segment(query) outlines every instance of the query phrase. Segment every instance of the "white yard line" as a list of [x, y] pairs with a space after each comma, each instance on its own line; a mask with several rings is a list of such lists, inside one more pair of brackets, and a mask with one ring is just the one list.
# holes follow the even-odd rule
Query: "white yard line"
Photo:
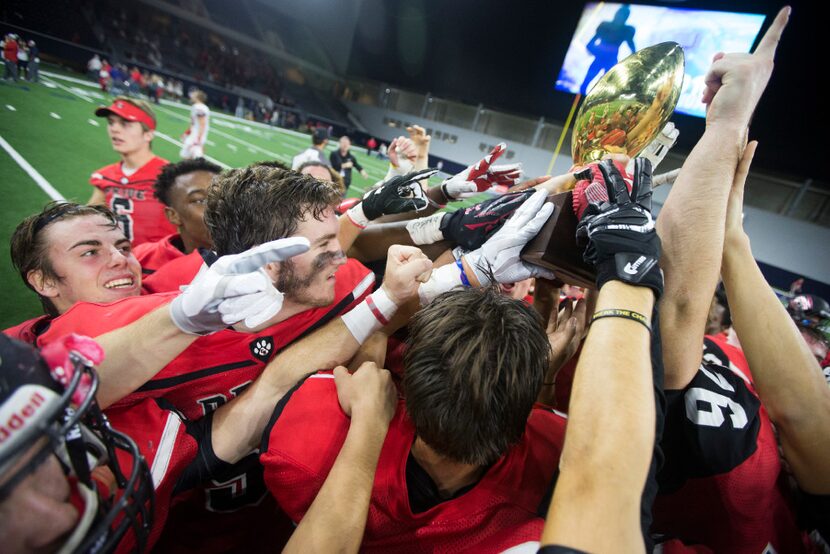
[[95, 102], [87, 96], [79, 93], [66, 86], [47, 79], [44, 79], [45, 82], [50, 82], [52, 83], [61, 89], [66, 91], [80, 98], [85, 101], [91, 103]]
[[[310, 135], [300, 132], [276, 127], [263, 123], [244, 119], [218, 112], [212, 112], [212, 116], [256, 127], [260, 127], [266, 130], [277, 133], [282, 133], [308, 139]], [[41, 70], [39, 74], [56, 79], [60, 79], [91, 88], [99, 89], [99, 85], [94, 82], [47, 71]], [[179, 102], [163, 99], [160, 102], [165, 105], [173, 106], [190, 111], [190, 105]]]
[[66, 201], [66, 198], [62, 195], [24, 158], [0, 135], [0, 145], [9, 155], [52, 200], [61, 201]]

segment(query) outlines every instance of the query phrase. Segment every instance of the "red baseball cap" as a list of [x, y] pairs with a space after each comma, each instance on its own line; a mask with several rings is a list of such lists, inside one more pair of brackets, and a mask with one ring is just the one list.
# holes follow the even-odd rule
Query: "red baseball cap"
[[155, 130], [156, 126], [154, 118], [148, 113], [132, 103], [127, 101], [116, 99], [110, 106], [106, 107], [102, 106], [95, 110], [95, 115], [99, 117], [106, 117], [111, 114], [117, 115], [129, 121], [136, 121], [144, 124], [151, 129]]

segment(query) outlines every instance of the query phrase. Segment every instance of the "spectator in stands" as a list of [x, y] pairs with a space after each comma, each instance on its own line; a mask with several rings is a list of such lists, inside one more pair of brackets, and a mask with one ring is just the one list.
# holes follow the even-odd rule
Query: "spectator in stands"
[[377, 148], [377, 142], [375, 138], [374, 137], [370, 137], [367, 142], [366, 145], [367, 156], [371, 156], [373, 151]]
[[292, 169], [296, 170], [304, 163], [310, 161], [317, 161], [326, 166], [330, 165], [324, 151], [327, 144], [329, 135], [326, 129], [322, 128], [315, 128], [312, 133], [312, 146], [295, 156], [292, 161]]
[[97, 82], [100, 76], [99, 73], [103, 67], [103, 63], [99, 55], [96, 53], [87, 63], [87, 73], [90, 79]]
[[364, 179], [368, 178], [368, 174], [359, 163], [350, 151], [351, 143], [350, 138], [344, 134], [339, 140], [339, 148], [331, 152], [329, 158], [333, 169], [339, 172], [343, 179], [347, 192], [351, 182], [353, 168], [357, 169]]
[[144, 85], [144, 80], [140, 70], [135, 66], [133, 66], [129, 74], [128, 84], [130, 95], [134, 96], [138, 96], [140, 92]]
[[121, 64], [115, 63], [110, 68], [109, 72], [111, 89], [110, 92], [115, 95], [119, 95], [127, 93], [128, 89], [128, 75], [125, 67]]
[[3, 54], [5, 70], [4, 75], [4, 80], [12, 79], [16, 82], [18, 79], [18, 45], [15, 34], [9, 33], [5, 38], [3, 45]]

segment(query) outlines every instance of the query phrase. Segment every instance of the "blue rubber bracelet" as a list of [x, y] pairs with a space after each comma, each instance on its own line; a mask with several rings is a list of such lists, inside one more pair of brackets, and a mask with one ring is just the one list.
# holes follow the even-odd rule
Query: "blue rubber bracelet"
[[460, 276], [463, 286], [468, 287], [472, 287], [465, 272], [461, 259], [457, 259], [456, 264], [460, 271]]

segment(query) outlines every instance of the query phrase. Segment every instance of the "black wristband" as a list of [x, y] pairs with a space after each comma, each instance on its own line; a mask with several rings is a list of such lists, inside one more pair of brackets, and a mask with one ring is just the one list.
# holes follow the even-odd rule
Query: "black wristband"
[[613, 308], [598, 311], [593, 314], [591, 322], [592, 323], [598, 319], [614, 317], [619, 318], [628, 319], [636, 321], [648, 329], [650, 334], [652, 331], [648, 318], [644, 315], [637, 312], [625, 309], [619, 309]]

